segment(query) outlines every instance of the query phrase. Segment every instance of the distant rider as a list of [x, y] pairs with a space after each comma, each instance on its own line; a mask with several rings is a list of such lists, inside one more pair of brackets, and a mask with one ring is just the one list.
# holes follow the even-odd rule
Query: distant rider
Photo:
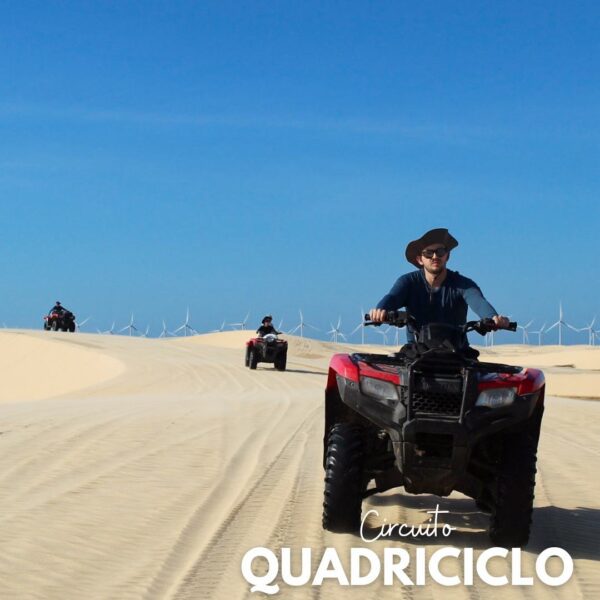
[[272, 315], [267, 315], [262, 319], [262, 324], [256, 331], [259, 337], [263, 337], [269, 334], [275, 334], [277, 335], [281, 333], [275, 329], [275, 328], [272, 324]]
[[65, 314], [63, 313], [69, 312], [62, 306], [60, 301], [56, 301], [56, 302], [52, 309], [50, 309], [49, 314], [56, 313], [61, 316]]
[[[392, 288], [370, 312], [370, 319], [375, 322], [385, 322], [387, 311], [406, 308], [410, 315], [416, 319], [416, 330], [430, 323], [441, 323], [457, 326], [465, 325], [469, 306], [481, 318], [492, 318], [498, 329], [507, 328], [509, 324], [508, 318], [500, 315], [485, 298], [476, 283], [458, 272], [446, 268], [451, 250], [458, 246], [458, 242], [444, 227], [427, 231], [421, 238], [412, 241], [407, 245], [405, 253], [406, 259], [418, 269], [399, 277]], [[407, 331], [408, 342], [414, 342], [413, 332]]]

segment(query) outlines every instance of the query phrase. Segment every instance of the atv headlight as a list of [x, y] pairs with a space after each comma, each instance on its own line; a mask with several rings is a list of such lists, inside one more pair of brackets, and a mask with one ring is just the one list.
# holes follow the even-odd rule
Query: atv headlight
[[504, 388], [493, 388], [482, 391], [479, 395], [475, 405], [484, 407], [495, 408], [503, 407], [512, 404], [516, 395], [516, 388], [512, 387], [508, 387]]
[[361, 392], [366, 395], [373, 397], [379, 400], [399, 400], [399, 397], [397, 388], [394, 384], [390, 382], [368, 377], [363, 377], [360, 381]]

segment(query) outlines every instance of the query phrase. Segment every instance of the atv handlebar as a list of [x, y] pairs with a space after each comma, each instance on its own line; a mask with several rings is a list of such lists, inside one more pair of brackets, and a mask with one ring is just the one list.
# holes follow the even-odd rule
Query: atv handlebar
[[[372, 322], [369, 314], [364, 314], [364, 326], [379, 326], [385, 323], [393, 326], [402, 327], [415, 324], [414, 318], [406, 311], [387, 311], [385, 322]], [[470, 321], [461, 327], [465, 333], [472, 331], [476, 331], [482, 335], [484, 335], [489, 332], [501, 329], [505, 329], [513, 332], [517, 330], [517, 322], [509, 322], [508, 328], [498, 328], [492, 318], [486, 318], [476, 321]]]
[[513, 332], [517, 330], [517, 322], [509, 322], [508, 327], [502, 328], [497, 327], [495, 323], [492, 318], [486, 318], [476, 321], [472, 321], [468, 322], [463, 326], [465, 333], [469, 331], [476, 331], [482, 335], [484, 335], [487, 333], [498, 330], [503, 329]]
[[403, 327], [414, 321], [413, 317], [406, 311], [401, 311], [387, 311], [385, 321], [379, 322], [372, 321], [369, 314], [364, 314], [364, 326], [379, 326], [385, 323], [391, 325], [399, 327]]

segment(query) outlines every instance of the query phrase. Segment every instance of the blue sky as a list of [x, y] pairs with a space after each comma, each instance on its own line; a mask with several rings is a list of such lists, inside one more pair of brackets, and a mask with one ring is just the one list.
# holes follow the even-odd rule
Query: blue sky
[[597, 243], [600, 236], [600, 63], [600, 8], [593, 2], [420, 3], [308, 2], [23, 2], [4, 8], [0, 31], [0, 222], [2, 226], [1, 283], [6, 324], [39, 328], [42, 315], [58, 297], [82, 318], [91, 315], [90, 329], [126, 325], [130, 314], [157, 335], [164, 317], [171, 328], [182, 322], [189, 304], [195, 328], [208, 330], [251, 313], [252, 326], [268, 311], [291, 328], [301, 307], [308, 321], [326, 330], [341, 314], [343, 330], [357, 325], [360, 307], [374, 305], [410, 266], [404, 259], [405, 244], [432, 227], [446, 226], [460, 240], [449, 265], [476, 280], [496, 309], [520, 321], [555, 322], [561, 298], [567, 320], [581, 327], [600, 311], [600, 290]]

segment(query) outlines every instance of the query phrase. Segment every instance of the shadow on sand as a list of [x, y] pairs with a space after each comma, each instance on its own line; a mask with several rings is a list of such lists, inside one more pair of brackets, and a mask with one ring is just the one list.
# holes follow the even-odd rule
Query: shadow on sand
[[[285, 372], [305, 374], [323, 375], [327, 375], [327, 371], [319, 371], [302, 369], [298, 369], [286, 368]], [[273, 368], [269, 368], [268, 366], [262, 367], [259, 365], [256, 370], [272, 371], [277, 372], [277, 370]]]
[[[407, 525], [425, 524], [431, 516], [425, 511], [432, 511], [439, 503], [439, 511], [450, 511], [438, 515], [437, 536], [406, 537], [398, 535], [396, 529], [391, 536], [379, 539], [390, 541], [400, 541], [405, 544], [418, 546], [427, 545], [452, 545], [460, 548], [467, 547], [478, 549], [486, 549], [492, 545], [488, 535], [489, 515], [480, 511], [476, 506], [474, 500], [467, 498], [442, 498], [431, 495], [412, 496], [398, 493], [385, 496], [373, 496], [363, 506], [363, 515], [368, 509], [378, 510], [378, 507], [396, 506], [423, 511], [420, 517]], [[567, 551], [573, 559], [600, 560], [600, 509], [580, 507], [569, 509], [554, 506], [534, 507], [531, 535], [526, 550], [537, 555], [548, 547], [557, 546]], [[363, 532], [366, 539], [372, 539], [378, 535], [384, 522], [383, 516], [373, 516], [366, 521]], [[443, 535], [442, 530], [444, 523], [464, 530], [454, 531], [447, 538]], [[385, 524], [391, 524], [388, 517]]]

